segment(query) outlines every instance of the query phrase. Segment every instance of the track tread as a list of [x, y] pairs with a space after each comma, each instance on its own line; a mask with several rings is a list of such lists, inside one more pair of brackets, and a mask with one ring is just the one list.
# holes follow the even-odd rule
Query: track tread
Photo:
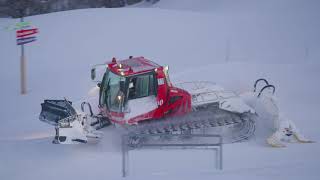
[[161, 120], [153, 121], [147, 121], [140, 124], [135, 128], [128, 127], [129, 132], [140, 134], [140, 133], [147, 134], [158, 134], [179, 132], [181, 133], [194, 130], [226, 127], [237, 128], [241, 133], [236, 134], [232, 133], [231, 138], [231, 142], [236, 142], [248, 139], [253, 133], [255, 129], [254, 125], [254, 121], [248, 116], [241, 114], [234, 113], [230, 112], [220, 109], [215, 106], [208, 106], [204, 107], [198, 107], [196, 111], [191, 112], [191, 114], [187, 116], [178, 117], [174, 118], [166, 118]]

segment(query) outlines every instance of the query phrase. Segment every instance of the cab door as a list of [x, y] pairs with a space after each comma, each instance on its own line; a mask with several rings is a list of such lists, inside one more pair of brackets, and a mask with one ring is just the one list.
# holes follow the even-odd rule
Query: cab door
[[129, 110], [126, 114], [126, 119], [130, 121], [130, 123], [138, 122], [139, 121], [153, 118], [155, 112], [158, 106], [157, 106], [155, 79], [155, 74], [153, 73], [148, 73], [146, 74], [139, 75], [133, 76], [128, 78], [129, 80], [127, 96], [127, 106]]

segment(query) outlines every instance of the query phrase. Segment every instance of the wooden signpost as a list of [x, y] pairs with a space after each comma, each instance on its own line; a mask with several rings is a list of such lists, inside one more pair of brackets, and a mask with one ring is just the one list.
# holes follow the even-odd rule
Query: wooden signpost
[[[17, 41], [17, 45], [20, 45], [21, 47], [20, 67], [20, 80], [21, 94], [23, 95], [27, 93], [26, 72], [26, 62], [25, 53], [24, 44], [30, 43], [37, 40], [35, 34], [38, 33], [38, 29], [37, 28], [29, 29], [24, 29], [30, 27], [29, 24], [26, 26], [21, 26], [21, 29], [17, 30], [16, 33]], [[21, 24], [24, 24], [23, 18], [21, 18]]]

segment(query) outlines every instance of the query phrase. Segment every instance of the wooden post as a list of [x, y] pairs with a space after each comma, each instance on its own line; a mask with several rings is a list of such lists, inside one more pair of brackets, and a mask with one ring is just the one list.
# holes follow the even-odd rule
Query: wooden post
[[[21, 51], [20, 64], [20, 82], [21, 90], [21, 94], [24, 95], [27, 93], [26, 80], [26, 61], [24, 49], [24, 45], [22, 43], [21, 47]], [[22, 16], [20, 20], [22, 22], [24, 22], [24, 20]]]

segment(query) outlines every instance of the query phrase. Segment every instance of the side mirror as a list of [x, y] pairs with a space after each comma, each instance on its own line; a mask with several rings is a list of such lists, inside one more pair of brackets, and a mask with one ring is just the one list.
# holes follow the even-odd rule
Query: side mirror
[[95, 80], [96, 76], [96, 70], [97, 69], [93, 68], [91, 70], [91, 79], [94, 80]]
[[101, 83], [99, 83], [101, 82], [97, 83], [97, 87], [101, 88]]
[[107, 67], [108, 68], [106, 64], [97, 64], [91, 67], [91, 77], [90, 77], [93, 82], [98, 83], [96, 82], [101, 82], [101, 79], [102, 81], [104, 74], [108, 71]]

